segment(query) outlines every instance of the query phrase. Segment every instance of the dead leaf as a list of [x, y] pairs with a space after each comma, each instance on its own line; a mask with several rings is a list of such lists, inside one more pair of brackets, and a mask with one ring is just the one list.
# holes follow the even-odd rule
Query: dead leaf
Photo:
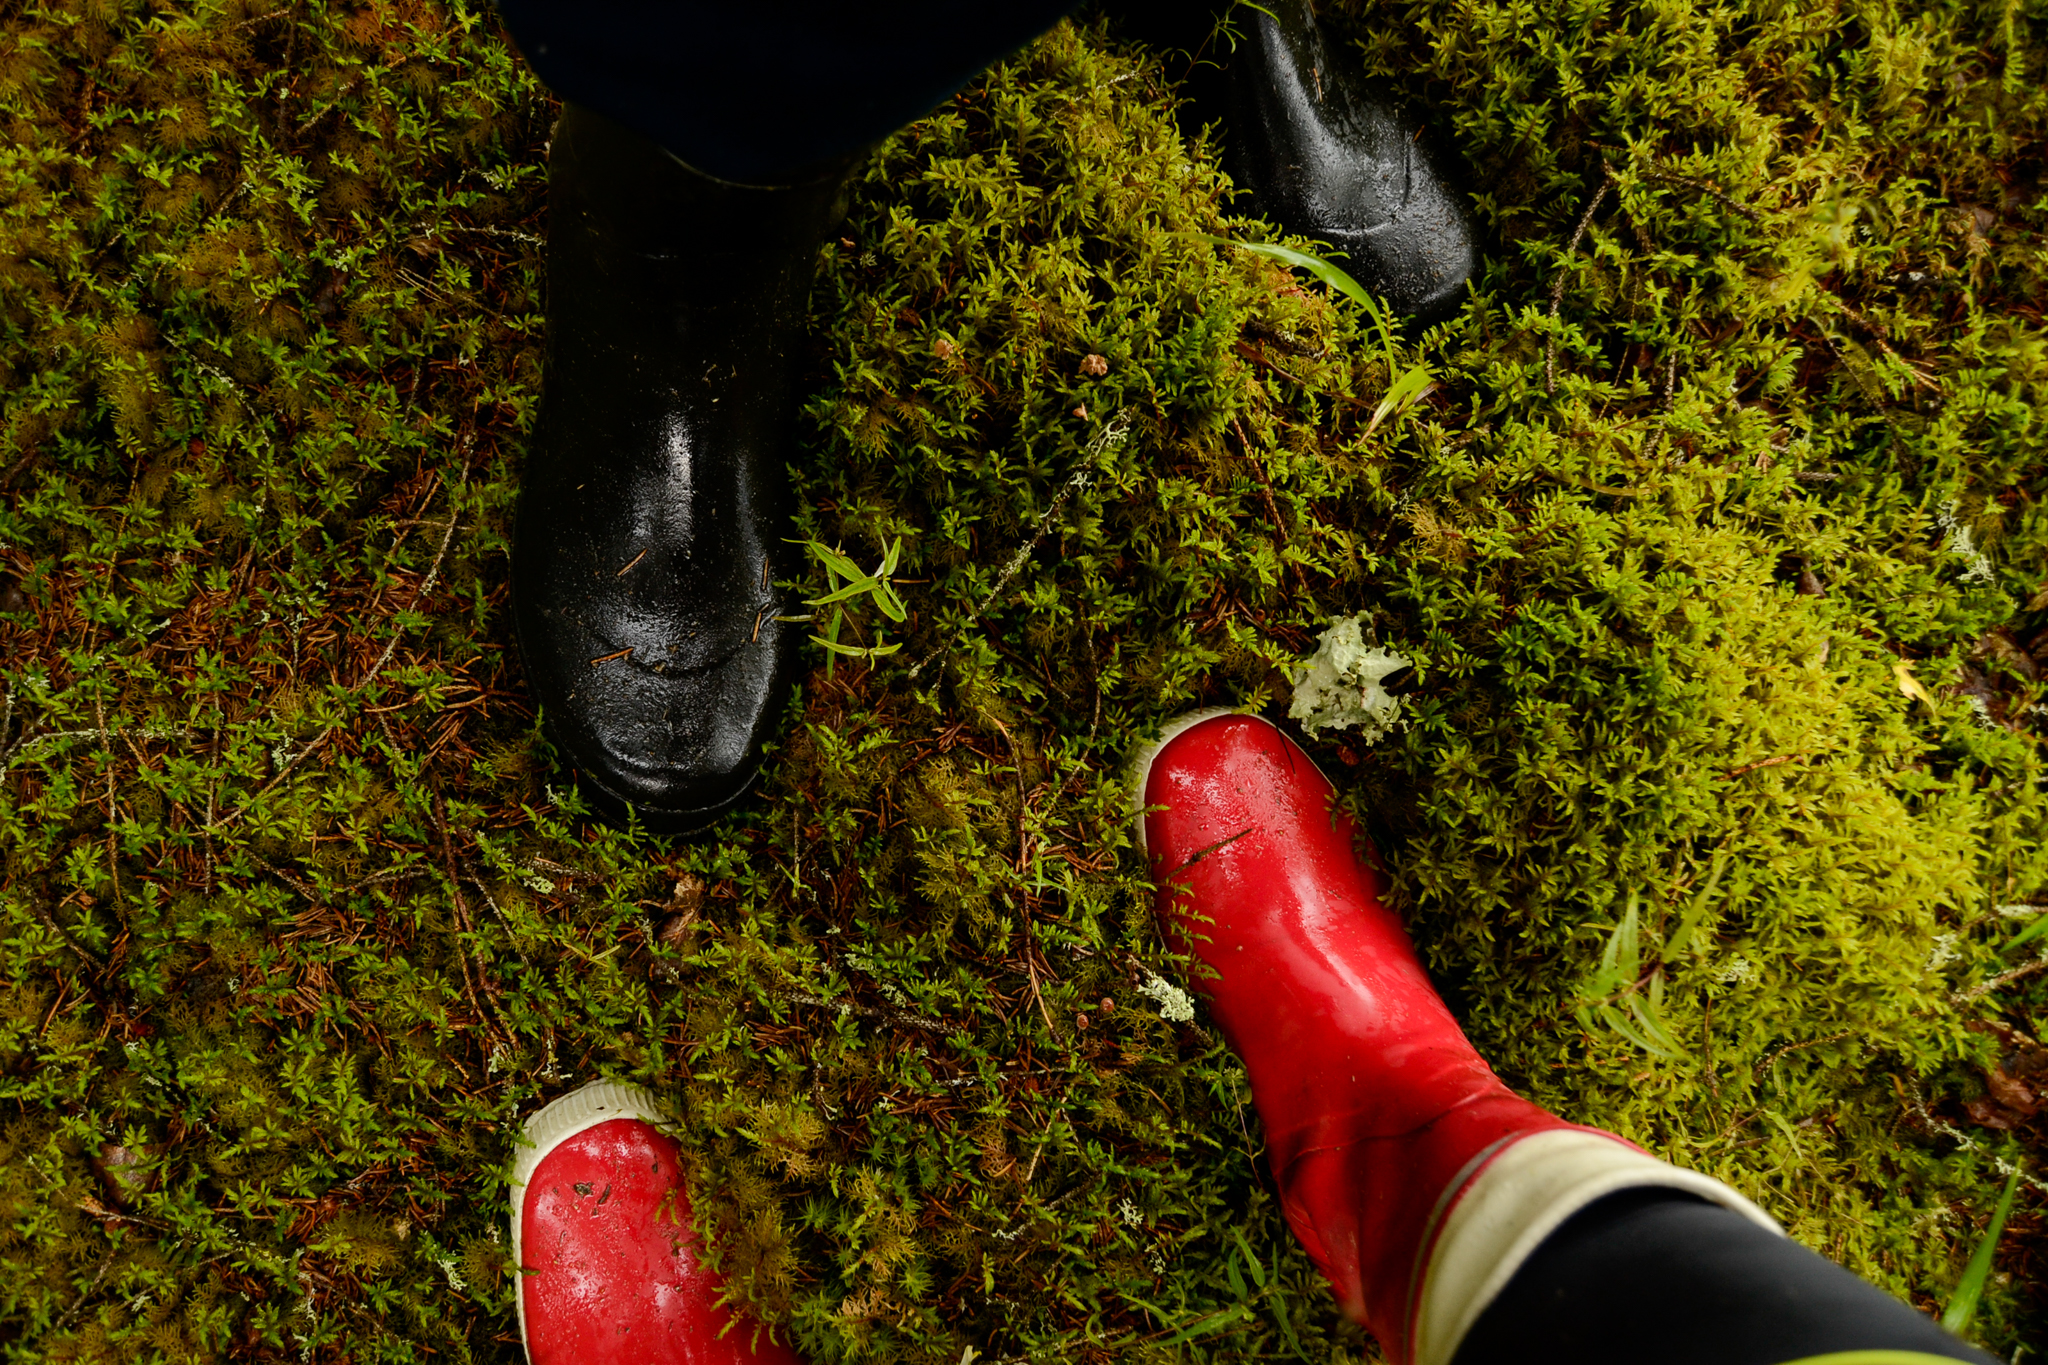
[[1917, 699], [1926, 704], [1930, 712], [1935, 712], [1937, 708], [1935, 698], [1915, 677], [1908, 662], [1904, 660], [1895, 660], [1893, 670], [1900, 691], [1909, 698]]
[[1994, 1067], [1985, 1073], [1987, 1088], [1992, 1099], [2002, 1106], [2025, 1116], [2032, 1116], [2039, 1108], [2039, 1101], [2033, 1090], [2023, 1080], [2007, 1074], [2002, 1068]]
[[1999, 1131], [2009, 1131], [2018, 1126], [2024, 1117], [2006, 1108], [1987, 1096], [1967, 1101], [1964, 1107], [1972, 1122], [1979, 1126]]
[[2041, 675], [2040, 665], [2018, 645], [2009, 628], [2001, 626], [1989, 632], [1978, 640], [1971, 652], [1973, 657], [1992, 659], [2007, 665], [2013, 670], [2029, 680], [2038, 680]]

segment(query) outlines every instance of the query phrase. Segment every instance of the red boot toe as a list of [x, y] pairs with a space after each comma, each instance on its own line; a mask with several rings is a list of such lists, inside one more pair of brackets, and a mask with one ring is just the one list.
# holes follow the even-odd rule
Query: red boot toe
[[650, 1095], [634, 1087], [598, 1081], [555, 1101], [529, 1118], [513, 1175], [512, 1236], [515, 1261], [521, 1268], [518, 1296], [522, 1335], [531, 1365], [800, 1365], [799, 1356], [717, 1302], [724, 1282], [702, 1265], [677, 1143], [658, 1126], [664, 1122]]

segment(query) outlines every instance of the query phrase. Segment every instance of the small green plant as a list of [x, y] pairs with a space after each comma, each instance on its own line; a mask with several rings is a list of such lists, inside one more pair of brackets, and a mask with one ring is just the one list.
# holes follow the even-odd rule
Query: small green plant
[[1396, 326], [1379, 299], [1339, 266], [1312, 253], [1269, 243], [1249, 243], [1203, 234], [1196, 234], [1213, 243], [1232, 246], [1306, 270], [1329, 287], [1360, 304], [1372, 320], [1382, 358], [1386, 365], [1390, 383], [1366, 426], [1366, 435], [1377, 429], [1387, 418], [1406, 411], [1437, 388], [1436, 376], [1427, 361], [1402, 366]]
[[1706, 877], [1682, 915], [1676, 930], [1647, 968], [1641, 968], [1641, 898], [1638, 892], [1630, 892], [1623, 916], [1605, 944], [1599, 967], [1586, 978], [1578, 993], [1576, 1016], [1589, 1033], [1596, 1019], [1640, 1049], [1663, 1056], [1678, 1056], [1681, 1052], [1662, 1016], [1667, 972], [1677, 962], [1704, 921], [1729, 859], [1724, 851], [1716, 855]]
[[2005, 945], [2007, 951], [2018, 948], [2041, 938], [2044, 934], [2048, 934], [2048, 914], [2042, 914], [2027, 925]]
[[[813, 634], [812, 639], [827, 650], [827, 676], [832, 676], [837, 655], [872, 658], [898, 652], [902, 642], [887, 643], [884, 631], [878, 628], [873, 645], [851, 645], [840, 642], [840, 631], [846, 619], [845, 603], [866, 596], [889, 620], [900, 624], [907, 619], [907, 608], [889, 581], [901, 557], [901, 537], [892, 542], [882, 561], [871, 574], [863, 572], [856, 563], [837, 550], [813, 539], [802, 543], [825, 569], [831, 589], [819, 598], [805, 600], [805, 606], [832, 609], [823, 634]], [[816, 620], [816, 613], [777, 618], [789, 622], [811, 622]]]
[[1596, 1020], [1640, 1049], [1663, 1056], [1676, 1056], [1680, 1051], [1661, 1019], [1665, 979], [1662, 955], [1645, 970], [1640, 969], [1639, 893], [1631, 891], [1621, 920], [1607, 940], [1598, 968], [1587, 977], [1580, 990], [1575, 1012], [1581, 1026], [1592, 1032]]
[[1241, 1227], [1233, 1226], [1229, 1229], [1237, 1257], [1226, 1262], [1226, 1274], [1232, 1290], [1248, 1306], [1255, 1297], [1239, 1270], [1240, 1262], [1249, 1275], [1258, 1297], [1267, 1301], [1286, 1342], [1296, 1358], [1308, 1359], [1288, 1314], [1285, 1300], [1278, 1293], [1280, 1278], [1279, 1258], [1276, 1251], [1270, 1275], [1250, 1246]]

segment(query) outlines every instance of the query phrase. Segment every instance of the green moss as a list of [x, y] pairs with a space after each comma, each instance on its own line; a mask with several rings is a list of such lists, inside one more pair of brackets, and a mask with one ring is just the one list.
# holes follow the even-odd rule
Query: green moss
[[[31, 6], [0, 31], [0, 564], [2, 968], [0, 972], [0, 1337], [10, 1358], [511, 1358], [517, 1347], [500, 1212], [518, 1118], [600, 1073], [646, 1081], [684, 1117], [703, 1215], [736, 1291], [815, 1360], [1362, 1358], [1275, 1211], [1242, 1072], [1204, 1023], [1173, 1024], [1141, 987], [1171, 975], [1124, 823], [1121, 765], [1147, 727], [1187, 705], [1285, 703], [1286, 670], [1340, 614], [1413, 659], [1406, 730], [1315, 750], [1370, 827], [1425, 951], [1485, 1055], [1538, 1099], [1736, 1183], [1809, 1243], [1927, 1307], [1949, 1292], [2013, 1161], [2034, 1170], [2038, 1137], [2004, 1074], [2039, 1077], [2040, 958], [2005, 947], [2043, 898], [2039, 739], [2048, 524], [2042, 517], [2044, 23], [2037, 7], [1616, 4], [1549, 16], [1477, 1], [1357, 8], [1347, 33], [1469, 159], [1490, 246], [1472, 298], [1453, 322], [1397, 338], [1274, 262], [1204, 241], [1269, 235], [1232, 216], [1209, 147], [1180, 137], [1165, 65], [1092, 23], [1062, 28], [881, 149], [820, 269], [803, 451], [804, 532], [869, 564], [903, 541], [904, 650], [811, 673], [761, 795], [707, 839], [674, 846], [592, 824], [535, 731], [505, 629], [505, 557], [520, 447], [538, 387], [547, 100], [485, 17], [443, 4], [199, 4]], [[1997, 1348], [2039, 1336], [2037, 1184], [2028, 1184], [1978, 1326]], [[1599, 964], [1632, 902], [1641, 934], [1634, 997], [1672, 1044], [1648, 1051], [1591, 1009]], [[1426, 401], [1374, 426], [1386, 388], [1415, 363], [1439, 378]], [[147, 1155], [139, 1184], [103, 1176], [108, 1143]], [[862, 604], [841, 638], [869, 641], [882, 616]]]

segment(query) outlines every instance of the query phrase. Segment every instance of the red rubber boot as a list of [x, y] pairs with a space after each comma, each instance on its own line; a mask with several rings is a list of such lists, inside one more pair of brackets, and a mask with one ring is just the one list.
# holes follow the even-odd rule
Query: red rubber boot
[[1510, 1092], [1473, 1049], [1430, 982], [1400, 921], [1382, 905], [1382, 879], [1358, 854], [1355, 825], [1333, 804], [1334, 788], [1302, 751], [1267, 721], [1214, 711], [1182, 718], [1139, 762], [1140, 838], [1151, 859], [1161, 921], [1170, 942], [1214, 971], [1195, 983], [1248, 1073], [1289, 1225], [1332, 1285], [1346, 1313], [1375, 1333], [1394, 1365], [1447, 1365], [1472, 1322], [1550, 1232], [1598, 1197], [1634, 1186], [1672, 1186], [1734, 1209], [1776, 1230], [1768, 1216], [1719, 1181], [1660, 1162], [1611, 1134], [1569, 1124]]
[[723, 1281], [700, 1264], [677, 1143], [660, 1129], [665, 1122], [651, 1096], [636, 1087], [596, 1081], [549, 1104], [529, 1118], [513, 1174], [511, 1227], [522, 1335], [530, 1365], [801, 1365], [801, 1358], [716, 1302]]

